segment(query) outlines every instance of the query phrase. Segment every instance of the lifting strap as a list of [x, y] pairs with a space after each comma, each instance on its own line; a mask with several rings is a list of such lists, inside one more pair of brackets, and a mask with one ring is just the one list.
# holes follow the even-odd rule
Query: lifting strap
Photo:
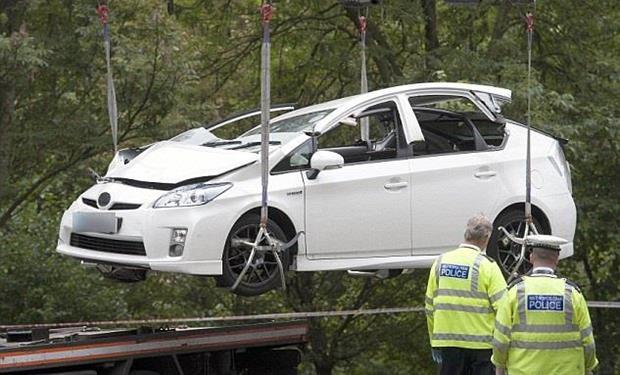
[[527, 36], [527, 72], [527, 112], [526, 116], [527, 134], [526, 159], [526, 169], [525, 210], [524, 215], [526, 224], [522, 238], [517, 238], [513, 235], [509, 233], [502, 227], [498, 228], [512, 241], [522, 245], [518, 260], [515, 265], [508, 279], [508, 283], [519, 276], [518, 272], [526, 256], [526, 243], [525, 239], [530, 233], [539, 234], [533, 222], [531, 203], [531, 110], [531, 85], [532, 47], [534, 27], [534, 16], [536, 8], [536, 1], [532, 0], [532, 10], [525, 15], [525, 20]]
[[110, 32], [108, 23], [109, 13], [109, 9], [107, 4], [107, 0], [101, 0], [98, 4], [96, 11], [103, 26], [103, 34], [105, 54], [107, 73], [107, 101], [108, 113], [111, 129], [115, 154], [118, 150], [118, 117], [116, 97], [110, 60]]
[[532, 223], [531, 202], [531, 71], [532, 49], [532, 45], [534, 26], [534, 15], [536, 4], [534, 0], [532, 12], [528, 12], [525, 18], [527, 35], [528, 71], [527, 85], [528, 89], [527, 94], [527, 140], [526, 173], [526, 190], [525, 213], [525, 218], [528, 225]]
[[[366, 16], [360, 15], [358, 10], [358, 30], [360, 35], [361, 57], [360, 87], [360, 92], [363, 94], [368, 92], [367, 72], [366, 61], [366, 39], [367, 25], [368, 9], [366, 6]], [[361, 139], [367, 143], [370, 148], [369, 120], [367, 117], [362, 118], [360, 123], [361, 127]]]
[[260, 224], [262, 228], [266, 230], [268, 221], [268, 198], [267, 191], [268, 187], [269, 165], [269, 137], [270, 107], [271, 103], [270, 94], [270, 22], [273, 15], [273, 8], [269, 1], [262, 4], [260, 9], [263, 31], [263, 38], [261, 52], [261, 182], [262, 188], [261, 211], [261, 217]]
[[303, 232], [298, 233], [289, 243], [283, 245], [269, 233], [268, 226], [268, 187], [269, 165], [270, 108], [271, 104], [270, 95], [270, 24], [273, 14], [273, 7], [269, 0], [262, 4], [260, 9], [263, 31], [261, 54], [261, 184], [262, 185], [260, 227], [256, 239], [251, 245], [252, 249], [243, 268], [231, 288], [233, 291], [240, 285], [249, 269], [253, 266], [254, 259], [258, 253], [272, 252], [278, 266], [282, 288], [285, 291], [286, 285], [284, 272], [285, 268], [280, 257], [281, 252], [285, 251], [295, 243]]

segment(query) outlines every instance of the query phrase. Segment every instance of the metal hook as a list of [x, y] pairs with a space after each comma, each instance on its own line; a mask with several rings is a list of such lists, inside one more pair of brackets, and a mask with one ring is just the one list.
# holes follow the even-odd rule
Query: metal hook
[[[268, 232], [265, 227], [261, 225], [255, 241], [252, 243], [245, 242], [245, 244], [250, 245], [252, 248], [251, 252], [244, 267], [238, 276], [235, 282], [231, 288], [233, 292], [239, 285], [249, 269], [257, 252], [271, 252], [276, 260], [280, 275], [282, 289], [286, 291], [286, 284], [284, 268], [280, 255], [284, 251], [285, 251], [297, 242], [300, 235], [305, 232], [300, 232], [290, 241], [284, 245], [278, 240], [273, 238]], [[268, 244], [264, 246], [259, 245], [264, 239], [266, 239]]]
[[528, 222], [526, 226], [524, 231], [523, 238], [516, 237], [505, 229], [506, 228], [499, 226], [498, 230], [502, 231], [511, 241], [520, 245], [521, 245], [521, 249], [518, 260], [513, 269], [508, 280], [508, 282], [512, 281], [514, 278], [518, 277], [518, 270], [522, 264], [525, 258], [525, 253], [527, 246], [525, 241], [530, 232], [537, 235], [538, 233], [537, 229], [532, 222]]
[[237, 279], [231, 288], [233, 292], [238, 286], [247, 272], [252, 263], [258, 247], [258, 244], [262, 241], [263, 237], [264, 230], [262, 226], [261, 226], [254, 242], [252, 245], [252, 249], [250, 254], [244, 267], [238, 276]]

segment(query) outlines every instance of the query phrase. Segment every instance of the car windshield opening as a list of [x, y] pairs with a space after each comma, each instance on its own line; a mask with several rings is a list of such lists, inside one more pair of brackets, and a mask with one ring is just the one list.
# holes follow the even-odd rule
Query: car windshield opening
[[[261, 127], [255, 123], [251, 128], [246, 125], [244, 126], [247, 131], [240, 134], [239, 128], [234, 121], [218, 129], [211, 131], [202, 127], [189, 130], [171, 139], [171, 141], [202, 146], [249, 152], [259, 152]], [[286, 143], [296, 137], [301, 133], [311, 131], [316, 123], [322, 119], [334, 109], [332, 109], [307, 113], [271, 122], [270, 127], [270, 132], [272, 139], [269, 146], [278, 146]], [[249, 121], [245, 117], [243, 121]], [[259, 119], [254, 119], [254, 121], [259, 121]]]
[[[298, 133], [312, 130], [315, 124], [332, 111], [331, 109], [322, 111], [314, 112], [292, 117], [276, 121], [270, 124], [270, 133]], [[260, 134], [261, 129], [259, 125], [242, 135], [242, 137], [245, 136]]]

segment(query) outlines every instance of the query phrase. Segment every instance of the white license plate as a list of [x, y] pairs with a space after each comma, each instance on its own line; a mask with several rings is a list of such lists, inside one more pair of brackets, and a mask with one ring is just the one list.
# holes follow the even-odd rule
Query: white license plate
[[73, 212], [73, 232], [90, 232], [112, 234], [118, 233], [119, 221], [113, 212]]

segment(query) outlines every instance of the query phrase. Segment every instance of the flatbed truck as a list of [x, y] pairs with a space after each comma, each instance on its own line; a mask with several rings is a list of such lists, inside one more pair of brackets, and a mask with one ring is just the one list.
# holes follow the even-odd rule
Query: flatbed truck
[[307, 340], [309, 327], [305, 321], [288, 321], [213, 327], [160, 329], [142, 328], [100, 329], [85, 327], [54, 329], [36, 329], [3, 332], [0, 336], [0, 373], [19, 374], [73, 375], [241, 375], [245, 374], [260, 375], [264, 374], [285, 375], [297, 374], [297, 368], [301, 361], [301, 352]]

